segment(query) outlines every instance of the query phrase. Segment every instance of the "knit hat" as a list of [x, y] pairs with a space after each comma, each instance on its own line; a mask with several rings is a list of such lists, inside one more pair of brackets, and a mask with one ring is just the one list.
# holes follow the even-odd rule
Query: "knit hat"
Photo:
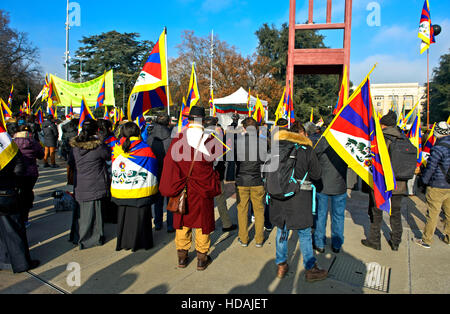
[[441, 138], [450, 135], [450, 127], [446, 122], [442, 121], [437, 124], [434, 131], [436, 138]]
[[380, 124], [390, 127], [388, 126], [395, 126], [397, 123], [397, 114], [393, 111], [389, 111], [389, 113], [384, 116], [380, 119]]

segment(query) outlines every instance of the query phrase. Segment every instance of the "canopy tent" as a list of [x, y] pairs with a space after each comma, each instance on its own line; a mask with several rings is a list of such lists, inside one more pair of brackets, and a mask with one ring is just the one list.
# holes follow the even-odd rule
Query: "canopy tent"
[[[219, 118], [219, 122], [224, 128], [232, 124], [232, 118], [233, 114], [237, 113], [240, 117], [240, 121], [248, 117], [249, 113], [248, 112], [247, 104], [248, 100], [248, 92], [241, 88], [233, 94], [223, 98], [219, 98], [214, 100], [214, 104], [216, 108], [217, 116]], [[250, 96], [250, 103], [251, 107], [255, 107], [257, 101], [256, 97]], [[267, 112], [268, 101], [260, 100]]]

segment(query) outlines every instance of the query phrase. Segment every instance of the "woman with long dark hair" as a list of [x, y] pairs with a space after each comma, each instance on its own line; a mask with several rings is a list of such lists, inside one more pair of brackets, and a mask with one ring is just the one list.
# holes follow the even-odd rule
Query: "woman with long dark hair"
[[123, 250], [131, 250], [135, 252], [142, 249], [147, 250], [153, 248], [152, 221], [152, 216], [151, 207], [154, 201], [154, 197], [158, 192], [158, 162], [150, 147], [141, 139], [141, 130], [134, 122], [128, 122], [122, 126], [121, 138], [119, 144], [114, 147], [112, 170], [112, 183], [111, 187], [112, 199], [118, 206], [118, 220], [117, 251]]
[[97, 137], [98, 127], [97, 122], [93, 120], [88, 120], [84, 122], [80, 135], [72, 139], [70, 143], [73, 149], [68, 163], [75, 168], [74, 181], [74, 187], [75, 197], [80, 206], [79, 215], [72, 227], [71, 240], [74, 244], [79, 244], [81, 250], [104, 244], [104, 230], [102, 214], [102, 208], [106, 199], [109, 195], [109, 184], [107, 166], [107, 161], [111, 159], [111, 153], [107, 146], [103, 144], [101, 140]]

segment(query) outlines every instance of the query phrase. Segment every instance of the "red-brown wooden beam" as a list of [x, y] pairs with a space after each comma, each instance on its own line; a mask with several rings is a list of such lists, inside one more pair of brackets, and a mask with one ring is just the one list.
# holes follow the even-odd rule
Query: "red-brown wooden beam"
[[331, 23], [332, 11], [332, 0], [327, 0], [327, 12], [326, 23], [329, 24]]
[[309, 0], [309, 15], [308, 24], [313, 24], [313, 14], [314, 4], [314, 0]]
[[335, 29], [345, 29], [345, 23], [336, 23], [332, 24], [298, 24], [294, 27], [298, 30], [316, 30]]
[[295, 65], [341, 65], [345, 64], [345, 53], [344, 49], [294, 49], [294, 56], [293, 60]]

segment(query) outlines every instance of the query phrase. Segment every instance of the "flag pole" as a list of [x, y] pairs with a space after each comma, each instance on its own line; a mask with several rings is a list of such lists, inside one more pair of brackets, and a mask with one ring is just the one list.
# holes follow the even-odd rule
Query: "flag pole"
[[[212, 96], [213, 90], [213, 67], [214, 49], [214, 32], [212, 29], [211, 38], [211, 51], [210, 49], [211, 55], [211, 60], [210, 69], [211, 73], [210, 80], [210, 93]], [[211, 112], [211, 110], [214, 111], [214, 109], [210, 109], [210, 116], [213, 116], [213, 112]], [[213, 105], [214, 107], [214, 104]]]
[[167, 93], [168, 115], [170, 119], [170, 96], [169, 79], [168, 64], [168, 60], [167, 51], [168, 53], [167, 46], [167, 27], [165, 27], [165, 52], [166, 56], [165, 57], [166, 65], [167, 83]]
[[[66, 42], [65, 61], [65, 77], [66, 81], [69, 81], [69, 68], [68, 70], [69, 62], [69, 53], [70, 55], [69, 48], [69, 32], [70, 28], [69, 23], [69, 0], [67, 0], [66, 20]], [[66, 108], [65, 106], [65, 114], [67, 117], [68, 110], [67, 106]], [[57, 111], [57, 106], [55, 106], [55, 110]]]

